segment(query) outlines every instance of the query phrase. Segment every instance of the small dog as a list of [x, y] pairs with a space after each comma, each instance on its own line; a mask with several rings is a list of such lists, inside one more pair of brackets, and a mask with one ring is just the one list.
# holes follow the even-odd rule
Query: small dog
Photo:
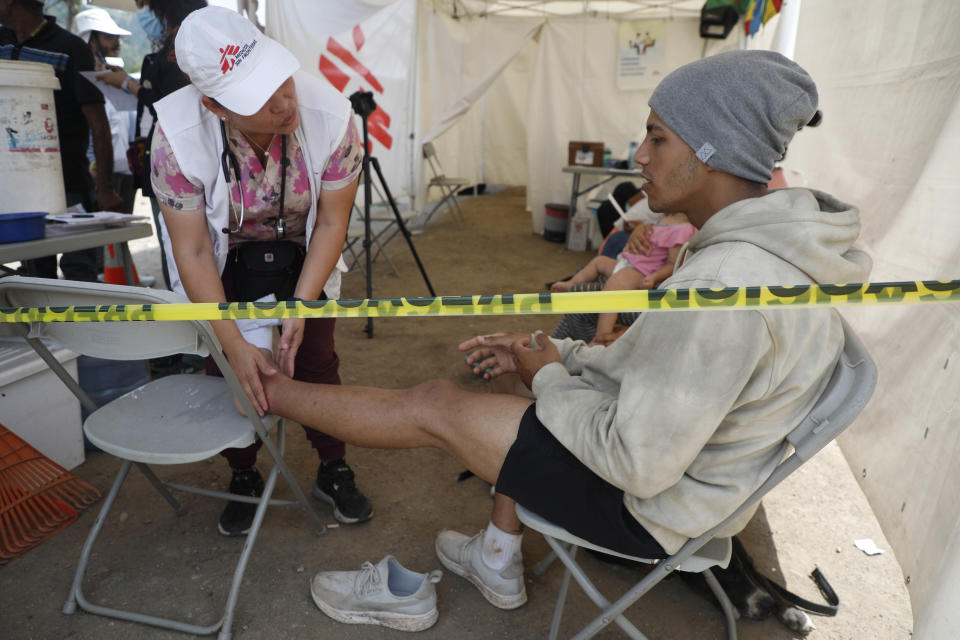
[[[804, 636], [816, 629], [809, 615], [783, 594], [786, 590], [758, 572], [739, 539], [735, 536], [733, 540], [733, 554], [727, 569], [713, 568], [712, 572], [731, 601], [744, 619], [763, 620], [775, 613], [780, 622], [793, 631]], [[795, 596], [804, 606], [824, 615], [834, 615], [838, 601], [826, 581], [814, 578], [831, 605], [820, 605], [803, 601]], [[712, 593], [701, 576], [697, 574], [677, 572], [687, 583], [713, 600]]]

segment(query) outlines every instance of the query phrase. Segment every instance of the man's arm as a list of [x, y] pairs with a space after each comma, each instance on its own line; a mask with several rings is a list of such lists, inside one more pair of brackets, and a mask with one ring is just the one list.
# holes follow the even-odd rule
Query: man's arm
[[120, 211], [123, 206], [122, 200], [117, 193], [113, 184], [113, 153], [112, 138], [103, 103], [88, 103], [80, 106], [92, 133], [94, 152], [97, 167], [95, 184], [98, 203], [102, 210], [111, 211]]
[[677, 483], [729, 412], [771, 345], [765, 323], [759, 312], [686, 312], [673, 314], [647, 313], [611, 347], [596, 347], [587, 366], [619, 380], [619, 393], [599, 390], [584, 377], [572, 375], [559, 363], [544, 365], [532, 380], [539, 418], [560, 442], [595, 473], [632, 495], [646, 499]]

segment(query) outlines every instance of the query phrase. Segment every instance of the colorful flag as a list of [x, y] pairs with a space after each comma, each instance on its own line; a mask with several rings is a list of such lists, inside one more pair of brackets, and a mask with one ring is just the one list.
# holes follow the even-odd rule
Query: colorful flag
[[784, 0], [749, 0], [746, 10], [743, 12], [744, 20], [744, 30], [747, 36], [754, 36], [763, 24], [764, 24], [780, 11]]

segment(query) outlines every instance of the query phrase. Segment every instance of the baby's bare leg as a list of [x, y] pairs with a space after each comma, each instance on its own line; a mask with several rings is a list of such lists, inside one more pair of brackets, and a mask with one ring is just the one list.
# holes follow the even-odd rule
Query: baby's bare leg
[[600, 275], [608, 276], [612, 273], [613, 269], [616, 264], [616, 260], [605, 256], [598, 256], [594, 258], [582, 269], [569, 280], [562, 282], [555, 282], [551, 287], [551, 291], [556, 292], [565, 292], [570, 290], [573, 285], [583, 283], [596, 281]]
[[[630, 266], [622, 268], [614, 273], [610, 274], [603, 288], [604, 291], [623, 290], [629, 290], [641, 288], [644, 276], [640, 272]], [[600, 336], [612, 332], [617, 317], [617, 313], [603, 313], [598, 315], [598, 321], [596, 335]]]

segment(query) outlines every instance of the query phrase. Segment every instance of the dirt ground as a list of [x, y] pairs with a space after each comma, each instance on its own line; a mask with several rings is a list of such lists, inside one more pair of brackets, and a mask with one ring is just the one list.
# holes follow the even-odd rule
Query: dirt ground
[[[309, 580], [317, 570], [357, 569], [364, 560], [375, 562], [388, 553], [418, 572], [442, 568], [432, 551], [435, 534], [446, 527], [474, 533], [487, 523], [491, 503], [486, 484], [475, 478], [458, 483], [459, 464], [437, 450], [390, 451], [350, 449], [348, 455], [360, 485], [374, 503], [374, 519], [361, 525], [334, 527], [319, 539], [299, 512], [275, 508], [268, 513], [240, 593], [233, 633], [236, 639], [375, 638], [401, 637], [401, 631], [336, 623], [317, 610], [309, 595]], [[906, 639], [912, 634], [910, 605], [899, 566], [838, 448], [832, 445], [765, 499], [743, 537], [760, 570], [807, 598], [821, 600], [808, 574], [818, 565], [842, 599], [839, 614], [832, 618], [816, 617], [812, 640]], [[218, 536], [215, 529], [222, 502], [185, 494], [186, 515], [175, 517], [142, 476], [134, 470], [112, 512], [92, 558], [85, 589], [90, 600], [206, 624], [218, 618], [241, 541]], [[531, 233], [522, 188], [462, 200], [467, 224], [459, 230], [450, 217], [438, 214], [414, 242], [438, 295], [541, 291], [545, 282], [568, 274], [587, 261], [590, 254], [570, 252]], [[495, 330], [553, 329], [558, 317], [392, 319], [376, 320], [373, 340], [363, 333], [364, 320], [338, 320], [337, 337], [343, 383], [397, 388], [441, 377], [482, 393], [485, 385], [471, 376], [455, 346], [465, 337]], [[180, 639], [187, 635], [80, 613], [68, 617], [60, 612], [81, 546], [100, 505], [96, 505], [66, 530], [0, 569], [0, 637], [7, 639]], [[512, 613], [494, 609], [465, 581], [447, 571], [438, 586], [439, 622], [419, 636], [426, 638], [537, 638], [546, 636], [562, 574], [559, 564], [537, 578], [531, 567], [549, 551], [540, 535], [529, 531], [523, 540], [529, 603]], [[723, 618], [714, 605], [680, 580], [670, 578], [626, 613], [649, 637], [687, 640], [725, 638]], [[399, 237], [388, 246], [399, 276], [380, 258], [374, 267], [374, 297], [428, 294], [405, 242]], [[225, 462], [215, 458], [192, 465], [156, 469], [164, 480], [220, 488], [229, 480]], [[638, 579], [638, 569], [609, 565], [585, 554], [582, 563], [604, 593], [616, 595]], [[290, 429], [287, 460], [303, 486], [309, 487], [318, 462], [296, 426]], [[106, 493], [120, 463], [103, 453], [91, 453], [74, 473]], [[596, 610], [578, 587], [572, 586], [561, 635], [568, 636], [594, 616]], [[743, 640], [785, 640], [795, 636], [773, 618], [760, 622], [741, 619], [737, 628]], [[158, 275], [156, 242], [139, 241], [132, 246], [139, 271]], [[365, 297], [363, 274], [357, 269], [345, 277], [343, 297]], [[887, 553], [868, 557], [852, 545], [859, 538], [872, 538]], [[319, 506], [322, 519], [334, 523], [328, 508]], [[614, 626], [598, 637], [621, 637]], [[280, 480], [278, 496], [291, 495]]]

